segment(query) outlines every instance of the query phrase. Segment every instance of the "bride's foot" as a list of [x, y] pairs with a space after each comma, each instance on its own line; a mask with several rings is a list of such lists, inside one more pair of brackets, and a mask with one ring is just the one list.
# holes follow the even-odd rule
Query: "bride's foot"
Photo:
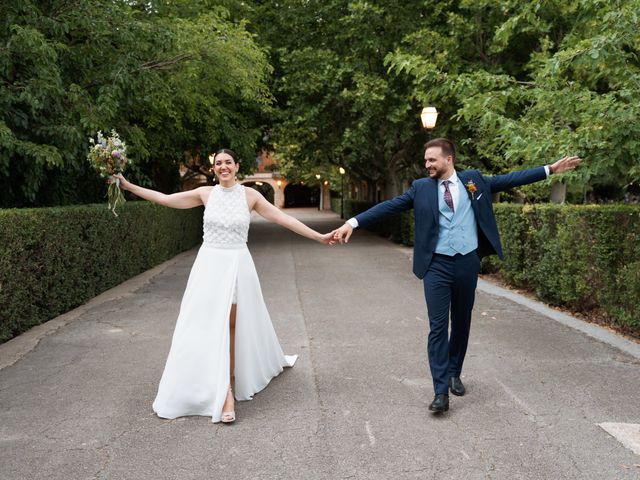
[[230, 387], [227, 393], [227, 397], [223, 406], [222, 413], [221, 421], [224, 423], [230, 423], [234, 422], [236, 418], [234, 408], [234, 400], [233, 393], [231, 387]]

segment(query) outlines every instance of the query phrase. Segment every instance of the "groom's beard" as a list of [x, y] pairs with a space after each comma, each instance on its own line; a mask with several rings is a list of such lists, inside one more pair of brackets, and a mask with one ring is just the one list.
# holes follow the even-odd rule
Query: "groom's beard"
[[429, 177], [433, 179], [438, 180], [447, 172], [445, 171], [439, 170], [435, 168], [431, 168], [433, 169], [428, 169], [428, 173]]

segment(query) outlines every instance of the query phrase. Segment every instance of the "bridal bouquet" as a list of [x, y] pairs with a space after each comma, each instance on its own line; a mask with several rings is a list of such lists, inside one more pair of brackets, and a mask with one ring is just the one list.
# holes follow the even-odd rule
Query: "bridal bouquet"
[[[97, 134], [97, 141], [92, 138], [89, 139], [91, 146], [89, 150], [87, 158], [90, 163], [98, 172], [104, 178], [112, 178], [113, 175], [123, 173], [128, 160], [126, 156], [126, 145], [119, 137], [116, 131], [112, 129], [111, 136], [105, 137], [100, 130]], [[126, 202], [125, 198], [119, 185], [119, 178], [109, 184], [107, 193], [109, 210], [117, 217], [116, 209], [117, 205]]]

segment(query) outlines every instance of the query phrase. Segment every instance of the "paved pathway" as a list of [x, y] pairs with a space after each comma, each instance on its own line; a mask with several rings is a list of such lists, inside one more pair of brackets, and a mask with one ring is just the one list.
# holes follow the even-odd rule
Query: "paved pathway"
[[[170, 421], [158, 419], [151, 410], [186, 279], [196, 251], [191, 251], [97, 299], [51, 325], [66, 324], [44, 337], [27, 353], [20, 350], [33, 339], [26, 335], [0, 347], [0, 366], [13, 363], [0, 370], [0, 479], [15, 479], [411, 479], [640, 479], [640, 457], [598, 425], [609, 422], [631, 433], [631, 448], [640, 415], [640, 359], [577, 331], [523, 305], [493, 294], [478, 293], [464, 378], [469, 394], [452, 400], [450, 413], [437, 417], [426, 411], [433, 394], [425, 356], [427, 324], [421, 284], [411, 273], [409, 250], [364, 232], [357, 232], [348, 246], [328, 249], [258, 220], [252, 226], [250, 244], [273, 320], [286, 353], [300, 353], [300, 360], [251, 401], [238, 404], [239, 419], [234, 426], [212, 425], [206, 418], [192, 417]], [[296, 210], [297, 216], [323, 231], [339, 225], [335, 215]]]

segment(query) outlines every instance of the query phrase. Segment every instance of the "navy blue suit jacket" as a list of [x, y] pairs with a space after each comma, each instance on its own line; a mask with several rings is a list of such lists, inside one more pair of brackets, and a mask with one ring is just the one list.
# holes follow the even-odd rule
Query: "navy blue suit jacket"
[[[437, 180], [429, 178], [415, 180], [410, 189], [397, 197], [380, 203], [355, 217], [359, 226], [365, 228], [379, 221], [384, 217], [414, 208], [415, 231], [413, 265], [413, 273], [421, 280], [425, 276], [437, 244], [439, 228], [438, 192]], [[481, 257], [496, 254], [502, 259], [502, 250], [497, 226], [492, 206], [491, 194], [545, 179], [546, 173], [544, 166], [532, 169], [485, 177], [477, 170], [471, 170], [456, 172], [471, 200], [478, 228], [478, 253]], [[472, 181], [476, 188], [475, 192], [471, 193], [465, 185]]]

